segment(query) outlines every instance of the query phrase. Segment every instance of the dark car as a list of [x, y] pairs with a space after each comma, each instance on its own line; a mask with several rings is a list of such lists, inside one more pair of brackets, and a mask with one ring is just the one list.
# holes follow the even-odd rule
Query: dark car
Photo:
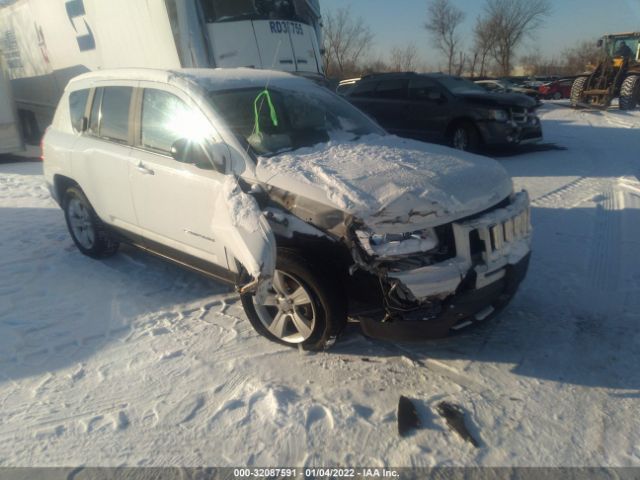
[[377, 74], [364, 77], [345, 95], [348, 100], [374, 118], [386, 130], [397, 135], [430, 142], [446, 144], [462, 150], [474, 151], [482, 146], [513, 145], [536, 142], [542, 140], [542, 131], [540, 121], [536, 114], [536, 102], [527, 96], [518, 94], [498, 94], [490, 93], [474, 83], [459, 77], [437, 74], [396, 73], [392, 74]]

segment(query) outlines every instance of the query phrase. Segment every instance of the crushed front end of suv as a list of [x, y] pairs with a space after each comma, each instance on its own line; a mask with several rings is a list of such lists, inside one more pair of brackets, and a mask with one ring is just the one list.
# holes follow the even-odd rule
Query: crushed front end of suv
[[334, 341], [349, 319], [359, 320], [367, 336], [399, 340], [437, 338], [495, 315], [509, 302], [526, 273], [530, 255], [531, 229], [528, 194], [514, 191], [511, 179], [497, 162], [487, 158], [389, 135], [348, 102], [307, 80], [282, 73], [241, 69], [233, 70], [123, 70], [85, 74], [70, 81], [44, 140], [45, 175], [53, 196], [63, 208], [71, 237], [82, 253], [98, 259], [116, 253], [119, 244], [125, 242], [236, 287], [249, 320], [259, 333], [275, 342], [311, 349], [323, 349]]

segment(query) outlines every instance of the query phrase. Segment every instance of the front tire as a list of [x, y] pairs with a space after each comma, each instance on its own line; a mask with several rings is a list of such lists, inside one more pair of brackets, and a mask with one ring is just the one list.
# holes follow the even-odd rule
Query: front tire
[[71, 236], [76, 246], [83, 254], [93, 258], [103, 258], [114, 255], [118, 251], [119, 243], [113, 240], [107, 231], [105, 227], [91, 206], [88, 200], [80, 188], [76, 187], [70, 187], [65, 194], [63, 204], [67, 226]]
[[572, 108], [577, 108], [580, 101], [581, 101], [585, 87], [588, 77], [577, 77], [573, 83], [571, 91], [570, 100], [570, 104]]
[[248, 319], [257, 332], [268, 339], [277, 343], [293, 347], [301, 346], [306, 350], [323, 350], [333, 342], [345, 326], [347, 317], [346, 301], [336, 286], [336, 281], [328, 274], [310, 263], [297, 253], [287, 250], [279, 250], [276, 271], [272, 282], [264, 299], [259, 301], [254, 294], [248, 293], [241, 296], [241, 300]]
[[473, 124], [469, 122], [459, 122], [451, 130], [449, 137], [450, 146], [455, 149], [463, 151], [474, 152], [478, 151], [481, 143], [481, 140], [479, 132]]
[[636, 75], [629, 75], [624, 81], [621, 87], [619, 105], [620, 110], [631, 110], [635, 109], [638, 103], [640, 95], [640, 76]]

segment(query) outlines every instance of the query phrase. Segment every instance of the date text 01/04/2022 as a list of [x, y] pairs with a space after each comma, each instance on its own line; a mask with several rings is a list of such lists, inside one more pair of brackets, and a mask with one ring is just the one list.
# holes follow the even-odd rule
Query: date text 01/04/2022
[[341, 478], [395, 478], [400, 475], [395, 470], [379, 468], [364, 468], [360, 469], [348, 468], [308, 468], [304, 469], [284, 468], [260, 468], [256, 469], [244, 468], [238, 468], [233, 471], [235, 478], [262, 478], [269, 477], [294, 478], [300, 475], [305, 477], [311, 477], [316, 478], [320, 477]]

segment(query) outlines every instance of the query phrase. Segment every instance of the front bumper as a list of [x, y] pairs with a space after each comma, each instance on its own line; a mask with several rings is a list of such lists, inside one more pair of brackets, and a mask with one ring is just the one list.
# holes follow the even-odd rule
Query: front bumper
[[[452, 224], [456, 248], [456, 257], [436, 265], [400, 272], [389, 273], [387, 279], [425, 305], [425, 310], [415, 309], [399, 318], [395, 316], [390, 322], [382, 322], [363, 318], [362, 326], [366, 335], [402, 340], [437, 338], [444, 336], [453, 328], [457, 328], [491, 316], [511, 298], [526, 273], [530, 256], [531, 234], [529, 195], [524, 191], [513, 196], [509, 205]], [[432, 313], [433, 300], [441, 300], [441, 308], [435, 319]]]
[[530, 258], [529, 253], [516, 264], [505, 267], [504, 274], [499, 280], [480, 289], [470, 290], [455, 296], [443, 306], [443, 314], [435, 320], [405, 320], [389, 322], [381, 322], [369, 319], [361, 319], [361, 326], [363, 333], [369, 337], [394, 341], [420, 341], [445, 337], [455, 330], [490, 319], [498, 314], [507, 305], [514, 295], [527, 272]]
[[506, 122], [489, 121], [485, 122], [479, 122], [478, 126], [483, 140], [486, 145], [495, 146], [514, 145], [539, 142], [543, 140], [542, 126], [537, 116], [522, 123], [510, 121]]

